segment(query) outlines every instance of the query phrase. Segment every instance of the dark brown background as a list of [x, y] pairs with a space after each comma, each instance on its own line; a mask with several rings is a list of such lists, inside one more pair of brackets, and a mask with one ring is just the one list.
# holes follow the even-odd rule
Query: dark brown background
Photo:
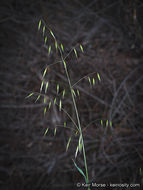
[[[48, 48], [44, 44], [42, 33], [37, 31], [38, 22], [41, 17], [50, 28], [51, 27], [59, 42], [62, 42], [65, 48], [65, 53], [69, 52], [71, 48], [81, 43], [86, 53], [82, 54], [78, 48], [78, 61], [72, 53], [67, 59], [72, 84], [79, 80], [80, 78], [93, 72], [99, 72], [103, 81], [100, 84], [96, 79], [96, 84], [94, 88], [90, 88], [87, 78], [81, 81], [74, 89], [79, 89], [81, 95], [77, 100], [78, 107], [83, 128], [90, 123], [90, 126], [84, 131], [84, 135], [89, 173], [90, 181], [98, 183], [141, 183], [141, 177], [139, 173], [139, 168], [143, 168], [143, 141], [142, 134], [143, 130], [142, 126], [143, 94], [142, 87], [143, 77], [142, 73], [143, 61], [143, 5], [141, 0], [132, 0], [94, 0], [90, 1], [82, 0], [51, 0], [47, 1], [30, 0], [24, 1], [22, 0], [0, 1], [0, 102], [0, 189], [5, 190], [23, 190], [74, 189], [81, 189], [76, 187], [76, 183], [84, 180], [74, 166], [72, 161], [78, 141], [77, 137], [74, 137], [71, 130], [60, 127], [66, 121], [69, 128], [73, 128], [73, 124], [63, 112], [59, 112], [57, 107], [53, 106], [44, 118], [43, 111], [43, 102], [41, 98], [35, 105], [34, 101], [36, 97], [24, 99], [31, 91], [35, 92], [39, 91], [42, 73], [46, 66], [55, 62], [59, 57], [52, 48], [52, 54], [48, 57]], [[76, 119], [74, 115], [74, 109], [68, 89], [67, 80], [62, 66], [58, 64], [48, 68], [47, 80], [52, 81], [49, 87], [47, 96], [52, 99], [56, 94], [56, 83], [58, 83], [67, 90], [66, 98], [63, 103], [64, 108]], [[108, 118], [113, 121], [113, 131], [109, 126], [105, 128], [105, 123]], [[83, 165], [82, 155], [78, 155], [77, 163], [82, 169]], [[65, 151], [69, 136], [73, 136], [68, 152]], [[57, 127], [57, 133], [54, 138], [53, 132], [56, 125], [61, 125]], [[48, 126], [49, 131], [46, 137], [42, 136]], [[100, 126], [100, 119], [104, 119], [104, 127]], [[48, 39], [48, 45], [50, 42], [53, 48], [53, 42]], [[95, 73], [91, 76], [97, 78]]]

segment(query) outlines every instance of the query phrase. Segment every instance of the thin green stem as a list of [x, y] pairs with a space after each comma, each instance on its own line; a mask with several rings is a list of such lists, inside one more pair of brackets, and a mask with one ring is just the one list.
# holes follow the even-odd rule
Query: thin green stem
[[[77, 119], [79, 130], [81, 136], [83, 149], [83, 153], [84, 161], [85, 169], [86, 173], [87, 183], [89, 182], [88, 171], [87, 162], [85, 150], [84, 140], [83, 137], [81, 125], [78, 111], [74, 95], [72, 89], [71, 81], [70, 78], [67, 67], [66, 68], [66, 63], [65, 63], [61, 49], [59, 47], [59, 49], [61, 56], [62, 62], [64, 66], [65, 70], [69, 85], [71, 93], [73, 103]], [[90, 190], [90, 187], [88, 187], [88, 190]]]

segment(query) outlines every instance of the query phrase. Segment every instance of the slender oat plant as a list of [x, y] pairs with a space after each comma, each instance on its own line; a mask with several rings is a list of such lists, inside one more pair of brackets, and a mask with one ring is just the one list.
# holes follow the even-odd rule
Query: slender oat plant
[[[41, 30], [43, 34], [44, 42], [46, 44], [47, 44], [48, 38], [45, 32], [49, 33], [49, 39], [51, 36], [54, 41], [54, 47], [57, 53], [58, 51], [60, 55], [60, 59], [59, 63], [62, 63], [65, 71], [65, 74], [67, 78], [73, 105], [77, 121], [75, 122], [71, 115], [64, 109], [62, 104], [62, 100], [65, 96], [66, 90], [65, 92], [65, 88], [62, 92], [62, 96], [59, 102], [56, 98], [56, 97], [49, 101], [49, 100], [46, 95], [49, 85], [49, 81], [46, 81], [45, 77], [47, 72], [48, 67], [46, 67], [44, 71], [42, 76], [43, 80], [42, 80], [39, 93], [35, 93], [33, 92], [29, 94], [26, 98], [28, 98], [34, 95], [38, 95], [35, 101], [36, 103], [42, 96], [45, 107], [44, 108], [44, 115], [46, 114], [47, 110], [47, 108], [50, 109], [52, 105], [56, 105], [59, 107], [59, 111], [64, 111], [64, 112], [71, 120], [73, 124], [76, 128], [76, 134], [78, 134], [78, 144], [75, 151], [75, 159], [77, 158], [78, 152], [83, 153], [84, 164], [85, 172], [80, 168], [77, 165], [74, 159], [73, 160], [74, 165], [84, 178], [87, 185], [89, 183], [89, 179], [87, 161], [86, 155], [85, 146], [83, 135], [83, 130], [81, 126], [81, 123], [77, 106], [76, 101], [76, 97], [81, 95], [80, 94], [79, 90], [75, 90], [74, 87], [75, 85], [85, 78], [88, 80], [91, 87], [95, 85], [95, 81], [96, 79], [94, 78], [88, 77], [96, 72], [92, 73], [82, 78], [74, 84], [72, 86], [70, 75], [69, 76], [68, 64], [66, 63], [66, 59], [72, 52], [74, 53], [76, 58], [78, 58], [78, 53], [76, 47], [72, 48], [70, 52], [65, 56], [64, 55], [65, 53], [63, 44], [58, 43], [54, 33], [53, 32], [50, 28], [46, 26], [45, 22], [41, 19], [38, 24], [38, 30]], [[56, 92], [58, 96], [60, 93], [60, 88], [61, 88], [60, 84], [56, 84]], [[52, 50], [52, 46], [48, 44], [48, 55], [50, 55]], [[67, 151], [71, 142], [71, 137], [70, 137], [67, 143], [66, 150]], [[84, 53], [84, 50], [82, 45], [80, 44], [78, 48], [79, 48], [82, 53]], [[97, 80], [100, 82], [101, 80], [99, 73], [96, 73], [97, 75]], [[112, 125], [111, 121], [106, 120], [106, 127], [110, 122], [110, 126]], [[48, 132], [49, 128], [47, 128], [44, 134], [45, 136]], [[54, 137], [56, 134], [57, 128], [55, 128], [54, 131]], [[101, 125], [103, 128], [103, 120], [101, 120]], [[66, 122], [64, 122], [64, 127], [66, 127]], [[88, 185], [88, 190], [90, 190], [90, 188]], [[43, 91], [44, 89], [44, 94], [42, 93]]]

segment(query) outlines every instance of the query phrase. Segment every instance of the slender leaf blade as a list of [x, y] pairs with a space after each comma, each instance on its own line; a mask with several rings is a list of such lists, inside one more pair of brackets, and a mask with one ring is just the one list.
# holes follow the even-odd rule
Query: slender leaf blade
[[73, 159], [74, 164], [77, 169], [82, 175], [84, 178], [86, 182], [87, 183], [88, 183], [87, 179], [84, 173], [77, 165]]

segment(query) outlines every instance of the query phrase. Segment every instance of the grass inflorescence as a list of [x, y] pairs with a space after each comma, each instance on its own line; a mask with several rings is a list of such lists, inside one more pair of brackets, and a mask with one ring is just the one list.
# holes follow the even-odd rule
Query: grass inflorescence
[[[96, 73], [92, 73], [91, 73], [86, 76], [82, 78], [74, 84], [72, 85], [71, 79], [70, 77], [68, 63], [66, 62], [66, 58], [73, 52], [76, 58], [78, 59], [78, 51], [80, 50], [81, 54], [85, 52], [84, 48], [81, 43], [80, 45], [79, 43], [79, 47], [75, 47], [71, 49], [70, 54], [69, 52], [66, 56], [65, 53], [65, 49], [63, 44], [58, 42], [54, 33], [45, 23], [43, 20], [40, 20], [38, 24], [38, 30], [41, 31], [44, 39], [44, 44], [49, 46], [48, 47], [48, 55], [50, 56], [51, 52], [55, 50], [55, 51], [59, 53], [60, 57], [60, 59], [59, 63], [62, 63], [68, 83], [69, 90], [71, 97], [76, 117], [76, 121], [74, 121], [74, 120], [70, 114], [64, 109], [63, 100], [65, 98], [67, 89], [64, 89], [58, 82], [56, 85], [56, 93], [57, 97], [53, 97], [52, 99], [48, 98], [47, 99], [48, 95], [47, 95], [50, 84], [50, 83], [51, 82], [46, 80], [46, 75], [48, 71], [48, 67], [45, 68], [43, 72], [41, 85], [40, 86], [39, 93], [36, 93], [36, 98], [35, 102], [36, 102], [42, 97], [43, 97], [44, 109], [44, 115], [46, 115], [47, 110], [48, 110], [52, 107], [50, 106], [55, 106], [55, 105], [59, 107], [59, 112], [64, 111], [64, 112], [70, 119], [75, 127], [75, 136], [79, 135], [78, 136], [78, 142], [75, 151], [75, 153], [73, 161], [74, 165], [76, 168], [84, 178], [86, 183], [88, 184], [89, 182], [89, 177], [88, 170], [87, 159], [84, 140], [83, 135], [83, 130], [82, 128], [78, 110], [76, 100], [77, 97], [80, 97], [80, 90], [75, 88], [76, 84], [80, 82], [83, 79], [87, 79], [88, 82], [90, 87], [94, 87], [97, 81], [101, 82], [101, 78], [98, 72], [95, 77], [91, 77], [91, 75]], [[83, 156], [85, 171], [84, 171], [79, 167], [75, 161], [78, 155], [78, 153], [83, 154]], [[69, 148], [72, 141], [72, 137], [71, 135], [68, 139], [66, 147], [67, 152]], [[47, 44], [47, 43], [51, 37], [53, 42], [54, 40], [54, 48], [51, 44]], [[35, 95], [33, 91], [25, 98], [29, 98]], [[110, 126], [112, 125], [111, 121], [106, 120], [106, 128], [109, 124]], [[44, 136], [48, 134], [49, 128], [47, 128], [44, 134]], [[54, 136], [56, 135], [57, 131], [57, 127], [55, 127], [54, 132]], [[63, 127], [67, 127], [67, 125], [66, 120], [63, 125]], [[101, 120], [101, 125], [103, 128], [103, 120]], [[88, 187], [88, 190], [90, 190], [90, 187]]]

